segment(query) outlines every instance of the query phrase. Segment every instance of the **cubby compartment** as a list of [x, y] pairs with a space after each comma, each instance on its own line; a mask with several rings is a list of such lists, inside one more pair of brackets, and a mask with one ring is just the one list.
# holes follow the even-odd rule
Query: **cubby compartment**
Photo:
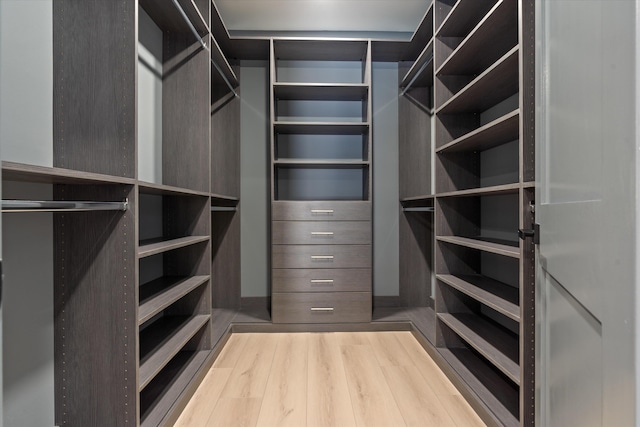
[[275, 169], [275, 189], [274, 200], [308, 201], [317, 200], [368, 200], [369, 196], [368, 169], [367, 165], [341, 165], [337, 163], [332, 166], [329, 161], [327, 165], [310, 165], [290, 166], [278, 165]]
[[304, 134], [277, 134], [274, 143], [274, 156], [276, 161], [312, 160], [316, 159], [359, 162], [369, 160], [368, 145], [368, 139], [366, 135], [340, 135]]
[[138, 176], [141, 181], [178, 187], [198, 191], [209, 191], [209, 160], [210, 62], [209, 50], [203, 45], [212, 43], [204, 16], [208, 21], [209, 3], [202, 0], [196, 2], [183, 0], [179, 2], [185, 12], [194, 16], [193, 27], [197, 33], [197, 37], [171, 0], [154, 1], [140, 1], [138, 16], [138, 68], [137, 78], [138, 102], [137, 106], [138, 124]]

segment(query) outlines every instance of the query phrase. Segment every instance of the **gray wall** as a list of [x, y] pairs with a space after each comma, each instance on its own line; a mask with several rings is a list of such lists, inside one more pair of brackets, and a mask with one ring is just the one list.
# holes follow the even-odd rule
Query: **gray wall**
[[269, 153], [268, 130], [269, 125], [268, 102], [268, 93], [269, 81], [268, 62], [260, 61], [241, 61], [240, 85], [242, 89], [241, 116], [241, 235], [241, 296], [246, 297], [260, 297], [267, 296], [270, 273], [269, 258], [269, 221], [268, 210], [270, 203], [268, 176]]
[[[4, 270], [2, 322], [2, 418], [0, 424], [13, 427], [50, 426], [54, 424], [53, 329], [53, 230], [51, 214], [3, 214], [2, 245], [4, 249]], [[0, 5], [0, 124], [0, 149], [3, 160], [46, 166], [53, 166], [53, 71], [52, 2], [48, 0], [1, 0]], [[3, 196], [7, 198], [51, 198], [51, 186], [45, 185], [6, 183]]]
[[373, 279], [375, 296], [399, 296], [399, 192], [398, 133], [398, 63], [374, 63], [372, 72], [373, 112], [373, 211], [374, 225], [373, 244], [374, 254]]

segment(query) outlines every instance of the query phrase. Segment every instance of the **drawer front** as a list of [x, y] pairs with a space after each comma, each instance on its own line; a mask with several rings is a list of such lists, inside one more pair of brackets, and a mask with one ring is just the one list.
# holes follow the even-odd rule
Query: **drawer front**
[[363, 244], [367, 245], [371, 244], [371, 221], [272, 221], [272, 244], [322, 244], [326, 245], [331, 244]]
[[272, 266], [274, 269], [283, 268], [299, 268], [320, 269], [343, 268], [371, 268], [371, 245], [272, 245]]
[[285, 292], [370, 292], [372, 286], [371, 273], [371, 269], [274, 269], [272, 272], [272, 288], [274, 293]]
[[272, 297], [272, 323], [367, 323], [371, 321], [372, 304], [371, 299], [371, 293], [365, 292], [330, 293], [274, 293]]
[[277, 221], [287, 221], [291, 220], [298, 221], [371, 221], [372, 216], [371, 202], [365, 201], [303, 201], [299, 202], [295, 201], [274, 201], [272, 204], [272, 220]]

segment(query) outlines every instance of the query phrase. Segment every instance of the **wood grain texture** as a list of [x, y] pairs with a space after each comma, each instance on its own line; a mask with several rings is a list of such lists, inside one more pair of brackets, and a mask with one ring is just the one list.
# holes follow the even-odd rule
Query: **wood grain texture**
[[[356, 425], [343, 363], [340, 351], [340, 342], [336, 333], [309, 334], [308, 357], [307, 419], [305, 424], [310, 427], [347, 427]], [[359, 335], [350, 334], [351, 338]], [[342, 340], [347, 339], [343, 334]]]
[[[137, 287], [135, 247], [136, 233], [135, 191], [132, 186], [84, 186], [58, 185], [53, 187], [55, 200], [121, 200], [128, 197], [133, 208], [125, 212], [94, 212], [62, 213], [54, 215], [54, 310], [55, 350], [54, 354], [56, 425], [92, 425], [99, 426], [136, 424], [137, 378], [137, 356], [136, 352], [137, 330]], [[94, 390], [98, 383], [100, 389], [99, 398], [88, 390]]]
[[457, 427], [483, 427], [486, 425], [482, 420], [472, 409], [462, 396], [456, 395], [439, 395], [438, 400], [447, 412]]
[[383, 372], [400, 410], [407, 426], [412, 426], [419, 427], [423, 426], [444, 427], [455, 427], [454, 422], [433, 391], [415, 366], [411, 365], [403, 366], [387, 366], [382, 367]]
[[274, 337], [277, 345], [263, 399], [258, 419], [257, 426], [286, 426], [297, 427], [305, 424], [307, 417], [307, 398], [308, 344], [309, 334], [304, 333], [300, 334], [279, 334]]
[[395, 333], [391, 332], [365, 332], [364, 334], [367, 338], [380, 367], [391, 366], [410, 366], [414, 364], [408, 353], [404, 349], [396, 337]]
[[268, 378], [276, 348], [276, 342], [272, 340], [267, 336], [259, 334], [251, 334], [250, 338], [247, 342], [242, 353], [235, 366], [221, 397], [238, 398], [263, 398]]
[[208, 373], [176, 422], [175, 427], [192, 427], [205, 426], [208, 422], [216, 402], [219, 398], [226, 383], [231, 375], [232, 368], [212, 368]]
[[371, 269], [272, 269], [272, 293], [297, 292], [371, 292]]
[[335, 293], [327, 292], [325, 293], [273, 293], [272, 298], [272, 319], [274, 324], [279, 323], [365, 323], [371, 321], [371, 292], [349, 292]]
[[276, 221], [280, 220], [287, 221], [292, 220], [315, 221], [370, 221], [372, 218], [372, 213], [371, 202], [345, 201], [321, 201], [305, 202], [283, 201], [272, 201], [272, 220]]
[[434, 236], [434, 214], [426, 212], [404, 212], [399, 214], [399, 267], [400, 271], [399, 282], [399, 292], [401, 300], [405, 306], [428, 306], [431, 298], [431, 277], [434, 270], [434, 250], [433, 246]]
[[368, 346], [356, 345], [346, 345], [341, 347], [341, 353], [346, 372], [347, 380], [356, 421], [359, 426], [405, 426], [403, 418], [375, 357]]
[[244, 348], [251, 336], [250, 334], [232, 334], [214, 363], [213, 368], [231, 369], [235, 367], [241, 355], [244, 351]]
[[136, 170], [136, 43], [136, 3], [128, 0], [120, 0], [104, 2], [78, 2], [55, 0], [53, 4], [53, 156], [53, 166], [57, 167], [122, 177], [135, 178]]
[[211, 264], [212, 286], [212, 303], [214, 308], [221, 308], [240, 309], [241, 299], [240, 277], [241, 273], [240, 264], [240, 211], [235, 212], [216, 212], [211, 214], [211, 234], [212, 256]]
[[273, 221], [271, 229], [272, 231], [272, 244], [321, 244], [325, 245], [334, 244], [363, 244], [367, 245], [372, 243], [372, 223], [369, 221]]
[[371, 268], [372, 257], [370, 245], [272, 245], [272, 268], [308, 268], [312, 269], [317, 268]]

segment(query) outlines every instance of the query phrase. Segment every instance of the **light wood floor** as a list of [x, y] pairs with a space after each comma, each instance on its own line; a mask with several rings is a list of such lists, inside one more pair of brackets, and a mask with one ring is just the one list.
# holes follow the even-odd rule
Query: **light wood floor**
[[318, 427], [343, 426], [379, 427], [418, 426], [474, 427], [485, 425], [420, 345], [410, 332], [371, 332], [362, 333], [235, 334], [231, 336], [212, 368], [176, 423], [179, 427], [220, 426]]

